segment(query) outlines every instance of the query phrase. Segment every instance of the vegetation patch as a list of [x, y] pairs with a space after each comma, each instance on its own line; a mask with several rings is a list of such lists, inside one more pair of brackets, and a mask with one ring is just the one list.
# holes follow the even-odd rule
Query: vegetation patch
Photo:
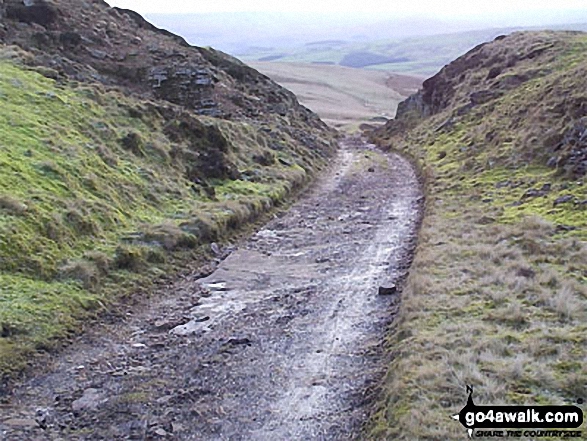
[[[444, 72], [459, 78], [460, 89], [435, 89], [437, 103], [450, 95], [446, 106], [427, 118], [419, 118], [408, 132], [389, 127], [375, 134], [380, 142], [410, 155], [420, 166], [427, 189], [426, 213], [414, 262], [403, 294], [400, 314], [386, 343], [392, 358], [382, 393], [383, 398], [371, 426], [370, 436], [374, 439], [423, 440], [458, 439], [465, 435], [461, 426], [449, 418], [466, 404], [466, 384], [475, 387], [476, 404], [574, 404], [587, 394], [587, 370], [582, 362], [587, 356], [587, 243], [586, 188], [580, 169], [553, 165], [550, 158], [566, 148], [558, 136], [554, 151], [547, 134], [573, 127], [581, 116], [573, 111], [572, 100], [582, 95], [587, 64], [583, 53], [579, 61], [576, 48], [584, 44], [585, 36], [578, 34], [534, 34], [511, 36], [510, 47], [521, 55], [545, 46], [541, 60], [519, 61], [506, 75], [520, 75], [536, 62], [541, 70], [528, 82], [460, 111], [472, 94], [487, 87], [493, 76], [487, 74], [496, 66], [468, 67], [458, 71], [466, 60], [458, 60]], [[495, 61], [504, 55], [496, 41], [482, 50], [495, 50]], [[568, 93], [557, 94], [555, 85], [564, 85]], [[553, 107], [562, 112], [556, 120], [551, 113]]]
[[273, 132], [246, 124], [195, 116], [178, 107], [139, 100], [102, 86], [60, 83], [22, 64], [23, 52], [4, 47], [0, 61], [0, 92], [3, 107], [0, 118], [0, 375], [17, 372], [29, 362], [34, 351], [51, 347], [79, 327], [79, 321], [142, 286], [147, 286], [159, 276], [177, 270], [202, 253], [202, 246], [214, 240], [223, 240], [231, 232], [265, 213], [305, 183], [325, 162], [325, 154], [313, 151], [275, 126]]

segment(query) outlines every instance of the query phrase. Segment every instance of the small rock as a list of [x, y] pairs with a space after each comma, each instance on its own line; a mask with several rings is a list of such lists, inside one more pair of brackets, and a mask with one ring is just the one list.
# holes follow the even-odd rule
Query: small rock
[[393, 284], [386, 287], [380, 286], [378, 290], [378, 294], [381, 295], [392, 295], [396, 293], [397, 292], [397, 288], [395, 284], [394, 286]]
[[555, 156], [551, 157], [550, 157], [547, 163], [547, 166], [552, 168], [556, 167], [556, 166], [558, 162], [558, 158]]
[[249, 346], [253, 343], [252, 342], [249, 338], [232, 338], [228, 340], [226, 344], [229, 345], [235, 345], [233, 346], [241, 345], [245, 345]]
[[47, 408], [38, 408], [36, 411], [36, 415], [35, 420], [40, 427], [44, 429], [46, 429], [53, 421], [53, 416], [51, 410]]
[[102, 404], [108, 400], [105, 398], [104, 394], [97, 389], [94, 388], [90, 388], [85, 390], [82, 397], [72, 403], [72, 410], [77, 413], [85, 410], [90, 411], [95, 411]]
[[517, 276], [526, 278], [530, 279], [535, 277], [536, 273], [530, 268], [521, 268], [516, 272]]
[[94, 58], [99, 60], [103, 60], [109, 57], [107, 53], [106, 52], [95, 49], [91, 49], [87, 48], [86, 50], [89, 52], [90, 56]]
[[30, 428], [34, 427], [38, 427], [38, 423], [33, 419], [25, 418], [13, 418], [2, 422], [3, 425], [14, 427], [19, 427], [23, 428], [28, 427]]
[[213, 253], [218, 256], [222, 254], [219, 245], [214, 242], [210, 245]]
[[155, 328], [156, 328], [163, 331], [172, 329], [183, 324], [185, 324], [186, 320], [182, 318], [178, 318], [168, 317], [169, 318], [165, 318], [157, 320], [154, 324]]
[[374, 167], [369, 167], [368, 170], [368, 172], [372, 173], [376, 171], [375, 170]]
[[160, 404], [166, 404], [173, 399], [173, 396], [171, 395], [167, 395], [162, 397], [161, 397], [156, 400], [157, 403]]
[[558, 226], [557, 224], [555, 231], [556, 233], [573, 231], [577, 229], [577, 227], [568, 225], [559, 224]]
[[174, 422], [172, 423], [171, 424], [172, 428], [172, 432], [175, 433], [182, 432], [184, 429], [183, 425], [182, 425], [179, 423]]
[[495, 187], [498, 188], [503, 188], [508, 187], [512, 185], [511, 181], [507, 180], [508, 181], [501, 181], [495, 184]]
[[555, 207], [560, 204], [566, 203], [571, 201], [575, 198], [574, 197], [573, 195], [566, 195], [558, 198], [554, 201], [553, 206], [555, 206]]
[[530, 189], [526, 191], [522, 197], [522, 199], [545, 196], [546, 192], [546, 191], [535, 189]]
[[178, 336], [188, 336], [193, 334], [197, 332], [201, 327], [198, 321], [193, 320], [185, 324], [178, 326], [172, 329], [169, 333]]
[[158, 428], [154, 433], [159, 436], [163, 437], [167, 436], [168, 432], [161, 428]]

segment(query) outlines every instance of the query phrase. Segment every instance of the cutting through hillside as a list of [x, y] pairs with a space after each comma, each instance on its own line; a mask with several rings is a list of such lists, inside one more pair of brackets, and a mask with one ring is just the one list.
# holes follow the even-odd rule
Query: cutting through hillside
[[407, 273], [415, 243], [423, 197], [414, 168], [402, 157], [377, 151], [374, 146], [355, 139], [344, 141], [333, 165], [289, 210], [277, 216], [248, 239], [225, 249], [224, 257], [204, 278], [201, 269], [160, 291], [151, 305], [130, 310], [122, 318], [94, 327], [49, 362], [43, 371], [15, 386], [1, 404], [0, 439], [8, 441], [27, 439], [110, 440], [137, 439], [202, 440], [337, 440], [358, 437], [369, 414], [375, 390], [384, 368], [380, 344], [398, 308], [401, 284]]

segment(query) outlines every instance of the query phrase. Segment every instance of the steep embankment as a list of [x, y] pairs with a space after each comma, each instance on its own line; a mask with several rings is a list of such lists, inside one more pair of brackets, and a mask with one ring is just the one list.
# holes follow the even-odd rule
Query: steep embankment
[[449, 418], [466, 404], [465, 385], [474, 385], [476, 404], [545, 404], [574, 403], [587, 395], [587, 367], [583, 361], [587, 355], [587, 236], [586, 223], [587, 189], [584, 182], [587, 164], [587, 35], [580, 33], [515, 33], [474, 49], [425, 82], [422, 90], [400, 105], [397, 118], [372, 136], [381, 144], [408, 153], [420, 164], [427, 187], [427, 208], [418, 249], [402, 301], [401, 313], [388, 343], [393, 357], [384, 389], [384, 399], [374, 421], [371, 434], [374, 439], [463, 439], [465, 429]]
[[103, 1], [32, 1], [0, 0], [0, 235], [0, 375], [21, 369], [34, 350], [45, 349], [69, 333], [87, 314], [186, 264], [230, 231], [266, 212], [323, 167], [333, 151], [333, 133], [312, 113], [297, 103], [296, 97], [260, 73], [217, 51], [188, 46], [181, 38], [153, 27], [134, 12], [110, 8]]

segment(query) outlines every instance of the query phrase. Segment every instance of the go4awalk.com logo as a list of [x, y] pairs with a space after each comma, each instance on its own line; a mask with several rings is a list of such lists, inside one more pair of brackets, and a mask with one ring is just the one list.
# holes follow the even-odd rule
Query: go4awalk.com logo
[[467, 385], [468, 399], [466, 406], [453, 418], [461, 423], [467, 430], [470, 437], [503, 437], [520, 438], [525, 437], [534, 438], [581, 438], [582, 434], [580, 430], [568, 430], [581, 428], [583, 421], [583, 411], [578, 407], [573, 405], [557, 406], [477, 406], [473, 400], [473, 389]]

